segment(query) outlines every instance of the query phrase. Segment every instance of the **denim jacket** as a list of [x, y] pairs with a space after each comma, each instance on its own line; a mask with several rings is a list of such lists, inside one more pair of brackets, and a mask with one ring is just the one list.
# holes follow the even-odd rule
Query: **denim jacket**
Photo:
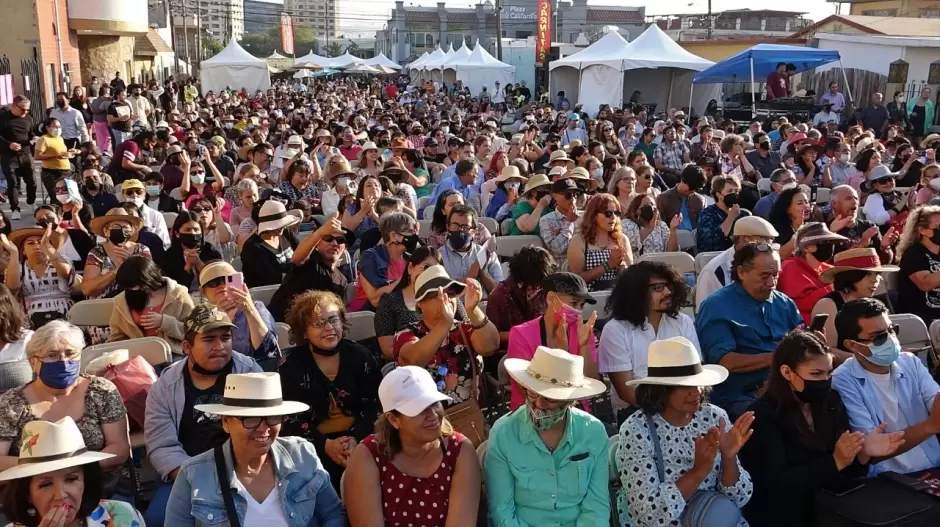
[[[279, 437], [272, 446], [269, 454], [273, 457], [277, 484], [285, 517], [291, 527], [346, 527], [346, 516], [343, 505], [332, 486], [312, 444], [299, 437]], [[222, 527], [230, 525], [227, 514], [217, 473], [214, 449], [186, 461], [182, 466], [172, 489], [166, 509], [166, 526]], [[231, 483], [234, 505], [239, 517], [239, 525], [243, 526], [247, 507], [246, 498]], [[231, 440], [227, 440], [223, 447], [226, 468], [230, 483], [236, 479], [231, 453]]]

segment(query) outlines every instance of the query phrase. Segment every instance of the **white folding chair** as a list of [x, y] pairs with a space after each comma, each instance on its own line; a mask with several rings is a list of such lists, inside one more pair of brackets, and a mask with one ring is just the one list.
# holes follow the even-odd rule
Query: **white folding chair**
[[277, 322], [275, 325], [275, 330], [279, 347], [282, 351], [291, 347], [293, 347], [290, 336], [290, 326], [282, 322]]
[[433, 219], [433, 216], [435, 205], [433, 202], [426, 207], [424, 209], [423, 218], [429, 220]]
[[521, 236], [501, 236], [496, 239], [497, 249], [497, 255], [501, 258], [511, 258], [520, 250], [524, 247], [529, 246], [545, 247], [540, 236], [530, 235], [523, 235]]
[[659, 261], [672, 266], [681, 274], [696, 272], [695, 259], [689, 254], [682, 252], [663, 252], [661, 253], [648, 253], [641, 255], [638, 261]]
[[479, 216], [482, 215], [482, 197], [478, 194], [471, 194], [467, 201], [467, 205], [477, 212]]
[[170, 190], [169, 196], [175, 200], [179, 202], [183, 202], [185, 201], [182, 196], [179, 188], [176, 188], [171, 191]]
[[772, 191], [771, 182], [770, 178], [762, 178], [757, 181], [757, 188], [759, 192], [762, 196], [768, 194]]
[[104, 299], [94, 299], [81, 301], [73, 305], [68, 312], [68, 319], [70, 323], [79, 326], [109, 326], [111, 315], [114, 310], [114, 298], [106, 298]]
[[430, 196], [423, 196], [419, 198], [418, 199], [417, 207], [419, 211], [420, 210], [423, 209], [427, 207], [430, 201]]
[[820, 187], [817, 190], [817, 203], [828, 203], [830, 200], [830, 188]]
[[512, 226], [512, 218], [508, 218], [503, 220], [500, 224], [499, 235], [504, 236], [509, 236]]
[[592, 312], [597, 311], [598, 313], [597, 317], [600, 319], [604, 317], [607, 302], [612, 293], [609, 289], [604, 291], [599, 291], [591, 292], [590, 295], [596, 300], [596, 304], [585, 303], [582, 309], [582, 318], [586, 320], [589, 318]]
[[118, 350], [128, 350], [130, 360], [137, 356], [143, 356], [148, 363], [154, 366], [168, 363], [172, 361], [172, 351], [169, 343], [160, 337], [143, 337], [127, 340], [107, 343], [91, 346], [83, 350], [81, 356], [81, 368], [83, 372], [90, 362], [105, 353]]
[[695, 263], [695, 271], [697, 275], [699, 274], [704, 267], [706, 265], [713, 259], [718, 256], [723, 252], [721, 251], [707, 251], [696, 254], [694, 261]]
[[345, 301], [347, 305], [351, 303], [355, 298], [357, 285], [354, 281], [353, 283], [348, 283], [345, 290]]
[[375, 314], [373, 312], [366, 311], [362, 312], [347, 313], [347, 320], [351, 326], [347, 338], [356, 341], [360, 341], [372, 338], [376, 336], [374, 325]]
[[504, 279], [508, 278], [509, 276], [510, 270], [509, 263], [507, 262], [501, 262], [500, 266]]
[[903, 350], [916, 354], [927, 366], [927, 359], [929, 355], [933, 350], [930, 334], [926, 325], [919, 316], [907, 313], [888, 315], [891, 322], [899, 326], [898, 337]]
[[431, 230], [431, 219], [424, 219], [422, 220], [418, 220], [419, 231], [418, 235], [421, 240], [426, 242], [428, 240]]
[[252, 299], [256, 301], [260, 301], [266, 305], [269, 304], [275, 293], [281, 285], [277, 285], [261, 286], [248, 289]]
[[162, 214], [166, 223], [167, 227], [172, 230], [172, 228], [178, 216], [178, 214], [174, 212], [163, 212]]
[[498, 233], [499, 225], [495, 219], [487, 217], [480, 217], [476, 219], [479, 223], [486, 227], [489, 232], [495, 237]]
[[691, 231], [681, 230], [677, 231], [679, 250], [684, 251], [687, 249], [695, 249], [696, 245], [695, 235]]

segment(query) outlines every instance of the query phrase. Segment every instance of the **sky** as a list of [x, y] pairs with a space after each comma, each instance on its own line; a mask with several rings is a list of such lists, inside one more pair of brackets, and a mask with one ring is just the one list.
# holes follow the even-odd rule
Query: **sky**
[[[374, 31], [380, 29], [387, 19], [390, 11], [395, 5], [394, 0], [338, 0], [341, 31], [350, 37], [360, 37], [374, 36]], [[646, 15], [707, 13], [707, 0], [589, 0], [590, 6], [602, 6], [606, 5], [617, 6], [646, 6]], [[820, 0], [789, 0], [785, 6], [759, 6], [763, 8], [775, 8], [806, 12], [808, 18], [818, 21], [834, 13], [836, 4]], [[752, 0], [712, 0], [712, 11], [731, 9], [756, 8]], [[478, 0], [447, 0], [445, 4], [449, 7], [470, 7]], [[429, 7], [436, 6], [436, 0], [406, 0], [405, 5], [425, 6]]]

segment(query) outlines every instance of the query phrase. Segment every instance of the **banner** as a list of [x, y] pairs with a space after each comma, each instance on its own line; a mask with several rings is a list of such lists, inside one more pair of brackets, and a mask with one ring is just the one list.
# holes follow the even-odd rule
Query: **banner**
[[548, 65], [548, 61], [551, 45], [551, 19], [552, 17], [550, 0], [538, 0], [537, 11], [537, 29], [536, 52], [536, 64]]
[[281, 42], [283, 51], [289, 55], [294, 55], [294, 38], [292, 18], [291, 16], [285, 13], [281, 13], [280, 18]]

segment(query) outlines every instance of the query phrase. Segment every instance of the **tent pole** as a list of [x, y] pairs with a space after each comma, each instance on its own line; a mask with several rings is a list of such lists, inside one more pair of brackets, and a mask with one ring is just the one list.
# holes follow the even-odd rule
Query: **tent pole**
[[848, 82], [846, 72], [840, 56], [839, 63], [842, 74], [845, 87], [849, 96], [849, 102], [854, 110], [854, 102], [853, 97], [850, 86]]
[[[581, 98], [580, 90], [582, 79], [582, 77], [583, 69], [579, 68], [579, 76], [578, 87], [579, 93], [578, 98], [575, 104], [580, 104], [580, 96]], [[569, 109], [572, 111], [575, 109], [571, 108]]]
[[688, 115], [691, 117], [693, 111], [692, 108], [692, 104], [694, 88], [694, 84], [690, 83], [690, 91], [689, 108]]
[[750, 58], [750, 76], [751, 84], [752, 106], [752, 119], [756, 118], [756, 94], [755, 96], [756, 88], [754, 74], [754, 61], [753, 54]]
[[667, 98], [667, 104], [666, 106], [667, 110], [671, 108], [671, 104], [673, 92], [673, 85], [675, 73], [675, 68], [670, 68], [670, 83]]

